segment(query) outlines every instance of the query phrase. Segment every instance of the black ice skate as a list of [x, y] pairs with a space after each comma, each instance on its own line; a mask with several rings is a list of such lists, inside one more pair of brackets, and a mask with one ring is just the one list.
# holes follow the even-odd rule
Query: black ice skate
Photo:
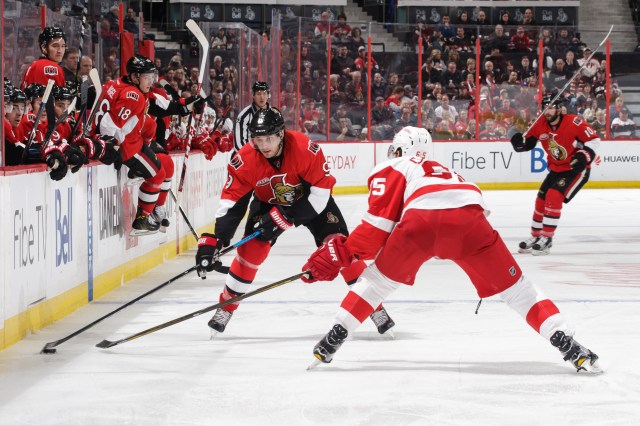
[[535, 243], [537, 243], [540, 238], [541, 237], [535, 236], [533, 236], [519, 243], [519, 248], [518, 252], [521, 253], [530, 253], [532, 248]]
[[320, 361], [324, 363], [330, 363], [335, 353], [345, 341], [348, 335], [347, 331], [341, 324], [335, 324], [331, 330], [316, 344], [313, 350], [314, 356]]
[[[225, 310], [220, 307], [213, 316], [208, 323], [208, 326], [214, 331], [220, 333], [224, 332], [227, 325], [231, 318], [234, 313]], [[216, 333], [212, 332], [212, 337], [214, 337]]]
[[[391, 319], [386, 310], [382, 305], [379, 309], [373, 312], [370, 316], [371, 319], [376, 326], [379, 333], [383, 334], [395, 326], [395, 322]], [[394, 333], [390, 332], [389, 334], [391, 335]]]
[[535, 256], [544, 255], [548, 255], [552, 246], [552, 237], [546, 237], [542, 236], [534, 243], [531, 249], [531, 253]]
[[143, 210], [139, 206], [138, 208], [135, 219], [132, 225], [132, 229], [130, 232], [130, 236], [136, 236], [149, 235], [158, 232], [160, 225], [153, 219], [151, 215], [145, 214]]
[[566, 335], [563, 331], [556, 331], [550, 339], [551, 344], [559, 349], [563, 356], [565, 361], [570, 361], [574, 366], [578, 372], [583, 371], [596, 374], [602, 373], [603, 371], [598, 362], [598, 356], [594, 353], [583, 346], [571, 337]]
[[170, 226], [170, 222], [168, 219], [167, 211], [165, 206], [158, 206], [156, 205], [153, 212], [152, 212], [151, 216], [154, 221], [155, 222], [160, 224], [159, 232], [166, 233], [166, 229]]

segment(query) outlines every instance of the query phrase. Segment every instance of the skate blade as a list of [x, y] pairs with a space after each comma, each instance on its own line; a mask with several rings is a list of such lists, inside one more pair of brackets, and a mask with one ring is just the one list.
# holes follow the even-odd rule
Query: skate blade
[[216, 338], [220, 333], [218, 331], [211, 329], [210, 336], [209, 340], [215, 340]]
[[519, 248], [518, 251], [518, 253], [525, 254], [531, 253], [531, 249], [527, 249]]
[[596, 375], [604, 373], [604, 371], [597, 360], [592, 363], [591, 362], [588, 358], [585, 358], [581, 364], [577, 371], [579, 372], [584, 371], [584, 372], [589, 374]]
[[390, 329], [386, 331], [382, 336], [390, 340], [395, 340], [395, 334], [393, 329]]
[[531, 253], [533, 256], [540, 256], [547, 255], [551, 252], [550, 251], [549, 249], [544, 249], [546, 250], [542, 250], [536, 251], [537, 250], [532, 250]]
[[162, 227], [159, 228], [159, 232], [164, 233], [168, 232], [167, 231], [167, 227], [160, 226]]
[[154, 234], [158, 232], [156, 229], [156, 231], [140, 230], [132, 229], [129, 234], [131, 237], [140, 236], [150, 235]]
[[317, 358], [312, 361], [312, 363], [305, 369], [308, 371], [310, 371], [314, 369], [323, 362], [319, 359]]

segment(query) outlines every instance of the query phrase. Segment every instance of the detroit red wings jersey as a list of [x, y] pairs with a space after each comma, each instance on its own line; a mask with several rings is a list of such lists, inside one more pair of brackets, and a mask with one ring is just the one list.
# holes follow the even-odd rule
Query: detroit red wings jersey
[[53, 79], [56, 86], [65, 86], [65, 81], [64, 72], [61, 66], [55, 62], [45, 58], [42, 58], [31, 63], [24, 75], [21, 89], [23, 90], [31, 84], [35, 83], [47, 86], [49, 79]]
[[119, 142], [123, 160], [126, 161], [142, 148], [142, 143], [141, 131], [144, 120], [144, 115], [147, 108], [147, 98], [136, 86], [126, 83], [121, 78], [107, 82], [103, 87], [103, 99], [101, 103], [94, 123], [97, 127], [96, 133], [112, 136]]
[[353, 253], [358, 254], [362, 260], [374, 258], [404, 213], [410, 209], [436, 210], [451, 209], [474, 204], [481, 206], [489, 215], [480, 190], [474, 183], [465, 182], [463, 178], [437, 162], [418, 157], [402, 157], [382, 163], [375, 167], [368, 179], [369, 192], [368, 209], [363, 218], [362, 222], [348, 237], [347, 244]]
[[556, 128], [552, 128], [544, 118], [539, 119], [524, 137], [531, 136], [536, 137], [542, 144], [544, 150], [547, 152], [549, 169], [555, 172], [561, 172], [571, 170], [570, 162], [575, 151], [586, 145], [596, 153], [600, 140], [595, 131], [591, 127], [582, 117], [572, 114], [568, 114], [561, 117], [560, 122]]
[[330, 198], [332, 189], [336, 181], [331, 174], [320, 146], [301, 133], [293, 131], [285, 131], [284, 150], [280, 160], [281, 164], [277, 169], [258, 151], [250, 144], [245, 145], [232, 159], [228, 167], [228, 178], [221, 196], [221, 203], [216, 215], [217, 219], [225, 216], [240, 198], [253, 191], [256, 198], [265, 203], [284, 206], [291, 206], [305, 199], [310, 205], [316, 215], [324, 210]]

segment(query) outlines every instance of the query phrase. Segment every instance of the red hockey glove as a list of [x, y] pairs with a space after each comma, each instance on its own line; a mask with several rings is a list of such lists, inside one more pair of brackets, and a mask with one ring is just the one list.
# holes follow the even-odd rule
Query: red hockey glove
[[233, 141], [233, 137], [223, 136], [222, 136], [218, 142], [218, 149], [222, 152], [228, 152], [232, 150], [233, 150], [234, 146]]
[[187, 141], [181, 140], [181, 139], [177, 137], [175, 133], [170, 133], [169, 137], [167, 138], [166, 145], [168, 151], [176, 150], [180, 150], [184, 149], [185, 145], [183, 144]]
[[303, 271], [309, 270], [312, 274], [308, 279], [305, 275], [301, 279], [308, 284], [317, 281], [331, 281], [337, 277], [341, 268], [348, 266], [355, 260], [355, 256], [351, 254], [348, 248], [345, 244], [346, 236], [337, 236], [324, 244], [313, 253], [302, 268]]
[[262, 216], [258, 222], [254, 225], [254, 229], [261, 231], [261, 234], [256, 237], [258, 240], [267, 242], [272, 241], [279, 237], [285, 230], [294, 227], [293, 220], [286, 215], [282, 206], [274, 206], [270, 211]]
[[580, 173], [585, 170], [588, 165], [592, 162], [595, 156], [595, 152], [591, 149], [587, 147], [578, 150], [574, 153], [570, 162], [570, 166], [574, 172]]
[[218, 150], [217, 146], [211, 138], [206, 138], [200, 143], [200, 148], [203, 152], [205, 154], [205, 158], [208, 160], [212, 160], [212, 158], [217, 154]]

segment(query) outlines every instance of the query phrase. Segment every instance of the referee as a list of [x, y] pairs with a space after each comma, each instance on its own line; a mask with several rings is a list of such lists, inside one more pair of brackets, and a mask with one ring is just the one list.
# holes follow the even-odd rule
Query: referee
[[236, 120], [234, 128], [234, 143], [236, 152], [240, 150], [240, 148], [249, 142], [251, 137], [249, 126], [254, 115], [258, 110], [271, 108], [268, 102], [270, 95], [269, 83], [258, 81], [252, 85], [253, 96], [253, 100], [252, 104], [243, 109], [239, 114]]

